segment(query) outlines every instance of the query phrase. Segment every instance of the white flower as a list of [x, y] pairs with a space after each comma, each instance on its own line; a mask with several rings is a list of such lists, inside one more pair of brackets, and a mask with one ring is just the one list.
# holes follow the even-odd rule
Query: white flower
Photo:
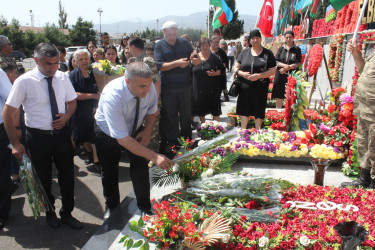
[[304, 236], [301, 236], [299, 240], [302, 245], [304, 246], [308, 246], [310, 244], [310, 240], [307, 236], [303, 235]]
[[259, 247], [264, 247], [268, 245], [269, 243], [269, 238], [268, 238], [264, 236], [260, 238], [259, 239]]
[[230, 234], [224, 234], [221, 239], [223, 243], [228, 243], [230, 239]]
[[213, 173], [213, 169], [209, 168], [206, 172], [202, 173], [201, 177], [203, 178], [213, 176], [214, 172]]

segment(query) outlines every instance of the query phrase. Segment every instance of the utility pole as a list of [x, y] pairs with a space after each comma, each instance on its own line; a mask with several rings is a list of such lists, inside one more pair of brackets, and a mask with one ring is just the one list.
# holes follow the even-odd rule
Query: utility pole
[[32, 11], [33, 10], [29, 10], [29, 12], [31, 23], [30, 21], [31, 27], [34, 27], [34, 15]]
[[101, 33], [101, 15], [103, 11], [100, 7], [97, 12], [99, 12], [100, 20], [100, 35]]

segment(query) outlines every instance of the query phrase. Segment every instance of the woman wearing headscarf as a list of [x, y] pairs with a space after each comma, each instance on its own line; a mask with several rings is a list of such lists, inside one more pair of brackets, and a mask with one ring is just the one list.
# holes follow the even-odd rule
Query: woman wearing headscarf
[[275, 74], [276, 66], [276, 61], [273, 53], [269, 50], [262, 47], [261, 42], [261, 34], [259, 30], [254, 30], [250, 32], [249, 40], [252, 46], [251, 48], [244, 49], [240, 55], [237, 58], [234, 70], [242, 84], [237, 101], [236, 113], [241, 117], [241, 128], [246, 129], [249, 118], [249, 116], [254, 116], [256, 129], [260, 129], [264, 119], [267, 100], [268, 88], [270, 81], [269, 77]]
[[276, 98], [276, 108], [282, 108], [282, 104], [285, 97], [285, 87], [288, 81], [288, 75], [294, 70], [300, 66], [301, 62], [301, 49], [295, 45], [294, 40], [294, 33], [291, 31], [287, 31], [285, 34], [285, 44], [279, 48], [278, 53], [277, 51], [276, 57], [277, 67], [275, 75], [273, 88], [272, 93], [272, 98]]

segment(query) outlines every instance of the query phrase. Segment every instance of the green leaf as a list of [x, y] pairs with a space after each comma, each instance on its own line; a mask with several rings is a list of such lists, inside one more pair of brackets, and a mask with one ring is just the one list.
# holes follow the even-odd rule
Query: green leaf
[[141, 246], [143, 244], [143, 240], [140, 240], [136, 242], [133, 246], [133, 248], [137, 248]]
[[129, 249], [133, 247], [134, 240], [131, 238], [130, 238], [127, 245], [127, 249]]
[[148, 242], [144, 242], [146, 243], [140, 247], [140, 250], [149, 250], [150, 247]]
[[138, 227], [134, 225], [129, 225], [129, 227], [132, 231], [137, 232], [138, 231]]
[[129, 236], [130, 235], [126, 235], [120, 239], [119, 243], [123, 243]]
[[142, 228], [144, 226], [144, 222], [142, 217], [140, 217], [138, 221], [138, 227]]
[[135, 221], [131, 221], [131, 225], [137, 226], [139, 224]]
[[202, 195], [201, 200], [203, 201], [201, 202], [206, 202], [206, 195]]

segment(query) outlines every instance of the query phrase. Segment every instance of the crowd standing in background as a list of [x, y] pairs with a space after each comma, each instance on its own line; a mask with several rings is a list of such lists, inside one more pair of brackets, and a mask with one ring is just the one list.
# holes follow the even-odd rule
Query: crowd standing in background
[[[226, 71], [235, 73], [242, 82], [241, 91], [237, 101], [237, 112], [241, 117], [241, 127], [245, 129], [249, 115], [256, 117], [256, 128], [260, 128], [264, 119], [269, 79], [275, 72], [276, 60], [271, 52], [261, 46], [261, 36], [259, 31], [253, 31], [241, 41], [227, 43], [219, 30], [215, 30], [210, 38], [201, 38], [196, 46], [187, 34], [177, 37], [178, 27], [174, 21], [168, 21], [163, 24], [163, 39], [145, 44], [140, 37], [123, 36], [117, 48], [105, 31], [101, 36], [99, 46], [91, 40], [84, 49], [78, 49], [67, 60], [65, 47], [56, 47], [49, 43], [41, 43], [34, 49], [36, 68], [21, 76], [14, 60], [9, 56], [12, 52], [12, 45], [6, 37], [0, 35], [0, 97], [0, 106], [4, 119], [0, 119], [0, 161], [10, 167], [0, 168], [0, 229], [9, 217], [11, 195], [13, 191], [11, 175], [19, 170], [10, 172], [11, 152], [7, 146], [10, 142], [13, 146], [13, 154], [19, 159], [24, 152], [29, 154], [52, 206], [46, 217], [49, 227], [59, 227], [61, 221], [76, 229], [82, 229], [82, 224], [72, 216], [74, 204], [73, 154], [85, 154], [85, 161], [90, 171], [101, 175], [105, 205], [104, 219], [108, 217], [120, 203], [118, 183], [118, 168], [122, 151], [127, 151], [130, 161], [130, 175], [139, 208], [143, 214], [151, 214], [150, 191], [148, 165], [154, 164], [162, 169], [169, 169], [173, 163], [168, 159], [174, 157], [174, 149], [179, 147], [179, 137], [192, 138], [193, 118], [197, 115], [201, 123], [205, 122], [205, 116], [210, 114], [218, 122], [221, 114], [221, 101], [229, 101]], [[106, 58], [113, 65], [123, 64], [127, 69], [125, 75], [107, 84], [102, 93], [99, 92], [90, 66]], [[291, 35], [277, 55], [279, 78], [283, 79], [289, 70], [296, 68], [301, 60]], [[61, 220], [56, 217], [54, 203], [55, 199], [51, 191], [51, 175], [52, 161], [56, 165], [63, 206], [59, 212]], [[280, 79], [280, 89], [286, 83]], [[221, 92], [225, 98], [220, 100]]]

